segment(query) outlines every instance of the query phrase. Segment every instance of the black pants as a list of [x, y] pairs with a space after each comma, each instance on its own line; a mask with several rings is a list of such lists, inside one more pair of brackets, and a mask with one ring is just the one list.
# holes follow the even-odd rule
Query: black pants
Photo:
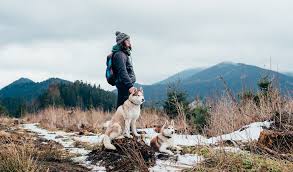
[[130, 94], [128, 89], [124, 87], [117, 87], [118, 93], [117, 104], [116, 109], [121, 105], [128, 99]]

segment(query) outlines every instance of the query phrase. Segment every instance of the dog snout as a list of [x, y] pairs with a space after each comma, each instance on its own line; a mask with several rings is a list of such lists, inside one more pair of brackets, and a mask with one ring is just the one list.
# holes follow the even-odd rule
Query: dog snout
[[142, 99], [142, 102], [146, 101], [144, 100], [146, 99]]

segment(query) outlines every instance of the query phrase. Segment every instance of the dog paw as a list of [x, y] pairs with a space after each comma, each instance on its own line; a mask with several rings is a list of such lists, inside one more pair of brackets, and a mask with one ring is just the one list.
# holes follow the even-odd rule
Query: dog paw
[[139, 134], [133, 134], [137, 137], [141, 137], [141, 135]]
[[113, 145], [108, 145], [104, 147], [107, 149], [114, 150], [116, 150], [116, 147]]
[[116, 150], [116, 147], [114, 146], [109, 149], [113, 150]]
[[132, 139], [134, 137], [131, 135], [125, 135], [125, 137]]
[[124, 139], [125, 138], [122, 134], [121, 136], [119, 136], [115, 139]]

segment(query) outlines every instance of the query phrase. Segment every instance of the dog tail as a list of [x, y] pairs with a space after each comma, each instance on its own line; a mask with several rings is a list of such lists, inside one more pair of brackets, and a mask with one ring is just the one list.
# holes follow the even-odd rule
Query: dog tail
[[116, 150], [116, 148], [112, 143], [111, 145], [111, 140], [109, 136], [105, 134], [104, 135], [103, 140], [103, 144], [106, 149]]

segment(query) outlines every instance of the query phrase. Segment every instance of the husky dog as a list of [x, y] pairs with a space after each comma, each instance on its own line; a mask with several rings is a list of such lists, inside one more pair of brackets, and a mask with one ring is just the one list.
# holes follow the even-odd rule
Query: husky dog
[[106, 149], [110, 149], [115, 150], [116, 148], [112, 143], [111, 145], [111, 140], [116, 139], [121, 139], [125, 137], [132, 138], [134, 137], [130, 135], [130, 125], [132, 129], [132, 133], [137, 137], [141, 136], [137, 133], [136, 128], [136, 120], [139, 118], [140, 114], [140, 107], [144, 100], [143, 92], [142, 88], [140, 88], [137, 90], [129, 96], [129, 98], [125, 101], [123, 105], [119, 106], [116, 112], [113, 116], [111, 120], [108, 124], [106, 131], [103, 138], [103, 143]]
[[[173, 143], [173, 136], [175, 132], [174, 126], [174, 122], [172, 119], [171, 124], [169, 126], [167, 120], [165, 123], [160, 130], [160, 131], [159, 135], [158, 135], [153, 138], [152, 139], [150, 143], [151, 147], [152, 147], [157, 151], [158, 151], [169, 154], [169, 155], [173, 155], [175, 154], [166, 148], [176, 149], [178, 151], [182, 150], [182, 148], [178, 146]], [[166, 129], [166, 125], [168, 125], [168, 126]]]

